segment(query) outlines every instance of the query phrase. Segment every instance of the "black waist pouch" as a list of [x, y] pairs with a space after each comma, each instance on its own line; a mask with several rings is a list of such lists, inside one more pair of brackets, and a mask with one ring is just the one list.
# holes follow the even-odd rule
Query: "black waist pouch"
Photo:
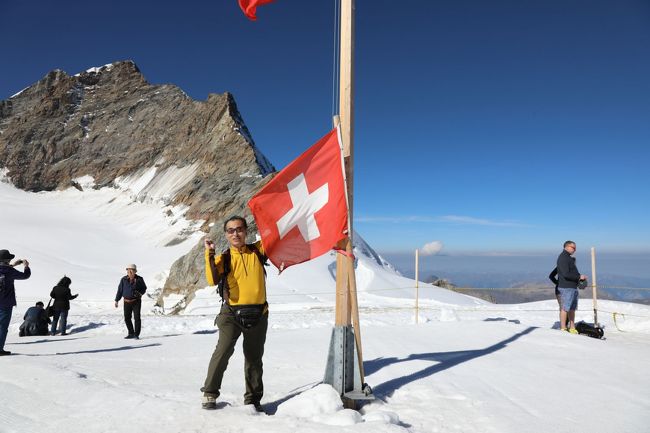
[[232, 313], [236, 321], [245, 329], [250, 329], [256, 326], [260, 321], [265, 311], [267, 304], [241, 305], [229, 306]]

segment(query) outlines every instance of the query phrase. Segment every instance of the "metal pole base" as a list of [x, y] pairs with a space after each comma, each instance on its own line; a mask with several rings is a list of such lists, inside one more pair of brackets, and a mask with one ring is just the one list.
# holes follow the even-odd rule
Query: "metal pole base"
[[354, 331], [351, 325], [345, 326], [335, 326], [332, 331], [326, 369], [323, 382], [332, 386], [341, 396], [345, 407], [351, 408], [355, 408], [357, 403], [374, 400], [371, 388], [365, 383], [361, 384], [360, 371], [354, 336]]

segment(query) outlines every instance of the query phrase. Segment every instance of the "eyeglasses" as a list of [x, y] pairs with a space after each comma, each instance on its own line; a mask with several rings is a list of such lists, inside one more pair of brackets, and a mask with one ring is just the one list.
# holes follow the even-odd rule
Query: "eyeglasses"
[[242, 226], [237, 226], [239, 227], [229, 228], [226, 229], [226, 233], [230, 235], [237, 233], [244, 233], [246, 230], [246, 228]]

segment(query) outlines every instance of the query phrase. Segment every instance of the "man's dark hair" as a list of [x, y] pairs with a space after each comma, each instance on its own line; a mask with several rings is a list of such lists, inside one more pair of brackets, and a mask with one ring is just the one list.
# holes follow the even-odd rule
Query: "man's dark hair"
[[247, 224], [246, 220], [242, 217], [237, 215], [233, 215], [235, 216], [232, 216], [225, 221], [223, 227], [224, 232], [226, 231], [226, 227], [229, 222], [234, 221], [241, 221], [245, 229], [247, 229]]
[[37, 302], [36, 302], [35, 306], [37, 306], [44, 307], [44, 303], [40, 301], [39, 301]]
[[568, 241], [564, 242], [563, 248], [565, 248], [570, 245], [575, 245], [575, 242], [570, 240], [566, 240]]

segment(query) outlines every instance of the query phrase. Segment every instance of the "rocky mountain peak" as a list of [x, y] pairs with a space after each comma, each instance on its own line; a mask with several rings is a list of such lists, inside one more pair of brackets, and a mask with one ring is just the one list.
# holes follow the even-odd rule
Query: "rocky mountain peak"
[[[170, 84], [157, 85], [148, 83], [135, 63], [131, 61], [121, 61], [98, 67], [94, 67], [72, 76], [61, 70], [53, 70], [37, 82], [8, 99], [0, 102], [0, 168], [16, 187], [30, 191], [47, 191], [75, 186], [79, 189], [110, 187], [131, 190], [134, 200], [160, 202], [164, 205], [181, 206], [186, 209], [185, 218], [204, 221], [204, 230], [208, 231], [211, 224], [235, 213], [247, 215], [246, 202], [275, 169], [256, 146], [231, 93], [210, 94], [205, 102], [193, 100], [178, 87]], [[197, 249], [174, 265], [166, 289], [185, 293], [204, 284], [201, 260], [193, 256]]]

